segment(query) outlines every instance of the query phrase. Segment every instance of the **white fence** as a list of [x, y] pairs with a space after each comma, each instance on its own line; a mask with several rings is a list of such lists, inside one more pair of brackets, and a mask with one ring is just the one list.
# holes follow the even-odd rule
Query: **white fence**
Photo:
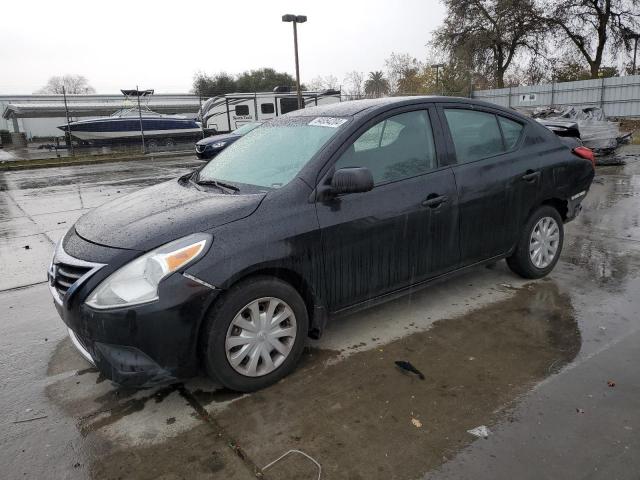
[[582, 107], [594, 106], [602, 108], [607, 117], [640, 117], [640, 75], [633, 76], [617, 77], [600, 79], [546, 84], [539, 85], [474, 91], [472, 97], [478, 99], [483, 100], [503, 106], [523, 109], [545, 106], [560, 107], [570, 105]]

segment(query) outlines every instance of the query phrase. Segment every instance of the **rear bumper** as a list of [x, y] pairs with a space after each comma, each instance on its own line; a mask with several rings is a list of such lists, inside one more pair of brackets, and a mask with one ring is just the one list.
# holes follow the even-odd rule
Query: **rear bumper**
[[582, 209], [581, 201], [586, 197], [587, 192], [586, 190], [572, 196], [567, 202], [567, 213], [565, 223], [574, 220], [578, 216]]

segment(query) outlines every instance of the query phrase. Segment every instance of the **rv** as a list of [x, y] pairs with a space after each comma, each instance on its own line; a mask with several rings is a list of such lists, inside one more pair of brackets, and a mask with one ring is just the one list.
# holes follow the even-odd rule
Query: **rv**
[[[212, 133], [228, 133], [250, 122], [265, 121], [298, 109], [298, 102], [297, 93], [288, 88], [276, 87], [273, 92], [237, 93], [212, 97], [202, 104], [198, 117], [205, 129]], [[340, 92], [336, 90], [326, 90], [321, 92], [303, 91], [302, 94], [304, 106], [314, 106], [340, 102], [341, 98]]]

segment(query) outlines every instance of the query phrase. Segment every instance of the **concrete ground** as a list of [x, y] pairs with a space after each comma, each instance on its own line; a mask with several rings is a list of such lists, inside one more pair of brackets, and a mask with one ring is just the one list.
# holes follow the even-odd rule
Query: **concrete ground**
[[[72, 157], [72, 152], [62, 141], [58, 148], [53, 141], [42, 141], [38, 142], [30, 142], [24, 147], [17, 147], [13, 145], [3, 145], [0, 149], [0, 162], [12, 162], [24, 160], [37, 160]], [[131, 154], [138, 155], [142, 150], [141, 142], [127, 144], [100, 146], [74, 146], [73, 155], [81, 157], [91, 157], [105, 155]], [[193, 152], [194, 145], [198, 138], [193, 139], [179, 139], [172, 146], [167, 146], [156, 139], [147, 146], [147, 151], [156, 153], [181, 152], [187, 154]]]
[[[640, 378], [637, 373], [640, 351], [640, 147], [629, 147], [626, 166], [600, 168], [579, 219], [567, 225], [563, 256], [551, 276], [527, 283], [510, 273], [503, 262], [458, 277], [374, 309], [333, 320], [321, 341], [310, 341], [299, 370], [275, 386], [254, 394], [239, 395], [226, 391], [203, 377], [147, 390], [125, 390], [106, 381], [75, 352], [54, 309], [44, 279], [54, 242], [87, 210], [117, 196], [175, 176], [199, 164], [190, 158], [81, 166], [0, 173], [0, 461], [2, 478], [197, 478], [246, 479], [290, 449], [301, 450], [321, 464], [323, 479], [589, 478], [636, 479], [640, 470]], [[317, 469], [310, 459], [294, 453], [264, 471], [264, 479], [317, 479]], [[397, 369], [395, 360], [409, 361], [425, 374], [425, 381]], [[483, 425], [489, 428], [488, 438], [477, 438], [467, 431]]]

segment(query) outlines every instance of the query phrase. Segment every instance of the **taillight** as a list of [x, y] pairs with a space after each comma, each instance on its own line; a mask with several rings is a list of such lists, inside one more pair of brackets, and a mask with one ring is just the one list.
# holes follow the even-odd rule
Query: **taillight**
[[595, 157], [593, 152], [592, 150], [588, 148], [583, 146], [580, 146], [573, 149], [572, 152], [582, 158], [590, 161], [595, 168], [596, 162]]

